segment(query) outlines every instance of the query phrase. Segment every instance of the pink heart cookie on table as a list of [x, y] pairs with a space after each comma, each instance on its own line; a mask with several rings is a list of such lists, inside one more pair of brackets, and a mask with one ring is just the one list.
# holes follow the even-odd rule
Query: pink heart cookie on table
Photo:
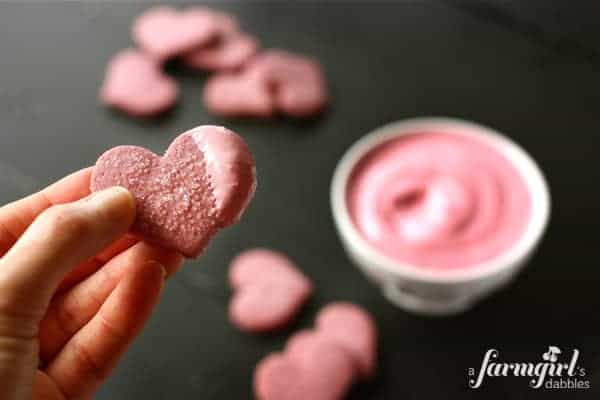
[[243, 33], [235, 33], [226, 35], [205, 46], [200, 47], [184, 55], [183, 60], [187, 66], [197, 69], [215, 71], [233, 70], [241, 67], [257, 53], [259, 46], [258, 42], [253, 36]]
[[297, 117], [304, 117], [316, 114], [324, 108], [328, 101], [328, 94], [325, 76], [319, 63], [312, 58], [280, 50], [270, 50], [262, 53], [255, 57], [248, 68], [248, 73], [262, 78], [271, 89], [278, 109], [281, 113]]
[[[238, 73], [218, 74], [208, 80], [204, 90], [204, 98], [207, 108], [216, 114], [230, 117], [245, 116], [267, 117], [271, 116], [277, 112], [296, 117], [308, 117], [317, 114], [325, 108], [329, 98], [325, 76], [320, 65], [314, 59], [279, 50], [269, 50], [257, 55]], [[261, 102], [255, 101], [257, 97]]]
[[373, 376], [376, 370], [377, 352], [377, 332], [376, 325], [371, 315], [365, 309], [353, 304], [344, 302], [330, 303], [320, 311], [316, 318], [315, 326], [318, 334], [338, 343], [342, 347], [347, 350], [354, 360], [361, 377], [367, 379]]
[[91, 191], [97, 191], [113, 186], [126, 187], [135, 197], [138, 213], [131, 231], [147, 241], [179, 252], [187, 257], [198, 257], [210, 239], [219, 229], [232, 224], [240, 218], [253, 196], [256, 186], [255, 162], [246, 144], [241, 137], [226, 128], [214, 126], [200, 126], [182, 134], [173, 141], [162, 158], [145, 148], [134, 146], [119, 146], [105, 152], [97, 161], [91, 177]]
[[215, 32], [213, 34], [213, 39], [233, 34], [239, 31], [239, 23], [236, 17], [226, 12], [220, 11], [204, 6], [190, 6], [185, 11], [186, 13], [212, 19], [216, 28]]
[[297, 314], [312, 293], [312, 284], [285, 255], [275, 251], [266, 249], [251, 249], [243, 252], [232, 261], [229, 273], [229, 280], [234, 293], [229, 309], [231, 322], [244, 331], [253, 332], [262, 332], [271, 331], [282, 328], [289, 324]]
[[268, 356], [257, 365], [254, 377], [254, 390], [258, 400], [342, 400], [352, 384], [355, 371], [352, 360], [343, 349], [330, 343], [318, 336], [309, 335], [287, 347], [284, 353], [277, 353]]
[[205, 45], [223, 33], [237, 30], [237, 21], [232, 17], [224, 13], [218, 12], [205, 7], [191, 7], [182, 11], [166, 6], [156, 6], [145, 12], [136, 19], [132, 28], [132, 36], [135, 43], [146, 52], [161, 61], [180, 55], [197, 47]]
[[264, 84], [262, 80], [242, 75], [225, 73], [223, 74], [218, 74], [208, 79], [203, 91], [203, 100], [206, 107], [214, 113], [226, 117], [250, 117], [267, 118], [273, 116], [276, 112], [276, 108], [274, 99], [268, 88]]
[[170, 77], [164, 74], [157, 62], [143, 53], [132, 49], [128, 49], [120, 52], [112, 58], [107, 67], [104, 80], [100, 94], [101, 101], [106, 105], [117, 108], [133, 116], [150, 116], [162, 113], [176, 104], [179, 90], [176, 82]]

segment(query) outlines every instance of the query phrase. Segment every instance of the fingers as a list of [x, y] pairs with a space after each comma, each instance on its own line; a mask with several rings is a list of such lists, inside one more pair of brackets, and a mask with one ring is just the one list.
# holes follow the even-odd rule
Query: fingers
[[92, 319], [110, 294], [120, 281], [138, 266], [153, 261], [157, 262], [164, 266], [168, 277], [181, 266], [182, 258], [179, 254], [140, 242], [128, 250], [111, 259], [107, 264], [92, 275], [69, 290], [54, 298], [40, 325], [40, 358], [44, 361], [50, 360], [68, 341], [79, 330]]
[[[31, 398], [31, 384], [38, 361], [37, 352], [37, 342], [32, 338], [12, 338], [0, 336], [0, 398], [3, 400], [14, 400], [27, 399]], [[2, 320], [0, 317], [0, 324]]]
[[57, 387], [50, 377], [41, 371], [37, 370], [36, 373], [32, 392], [31, 399], [40, 400], [67, 400]]
[[125, 251], [140, 241], [132, 235], [127, 234], [121, 238], [97, 255], [92, 258], [85, 261], [76, 267], [71, 271], [68, 274], [59, 285], [55, 294], [56, 295], [69, 289], [85, 279], [94, 273], [111, 259], [117, 255]]
[[131, 194], [123, 188], [111, 188], [94, 194], [77, 202], [51, 207], [37, 218], [16, 243], [0, 261], [0, 315], [4, 314], [42, 316], [54, 292], [67, 273], [77, 265], [94, 255], [118, 238], [124, 235], [134, 220], [135, 214], [135, 205]]
[[37, 193], [26, 198], [9, 204], [0, 208], [0, 257], [2, 257], [14, 244], [39, 214], [53, 205], [71, 202], [82, 198], [86, 196], [90, 193], [90, 179], [92, 168], [86, 168], [70, 175], [57, 182]]
[[152, 262], [137, 266], [126, 276], [119, 283], [95, 316], [69, 341], [63, 349], [47, 367], [45, 371], [57, 385], [66, 398], [85, 398], [91, 395], [105, 379], [148, 319], [160, 295], [164, 279], [164, 269], [157, 263]]

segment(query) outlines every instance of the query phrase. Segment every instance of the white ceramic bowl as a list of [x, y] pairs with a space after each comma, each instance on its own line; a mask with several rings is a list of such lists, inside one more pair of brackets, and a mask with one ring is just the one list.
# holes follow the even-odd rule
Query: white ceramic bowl
[[[537, 164], [521, 147], [506, 137], [490, 128], [474, 123], [456, 119], [432, 117], [409, 119], [388, 124], [364, 136], [347, 151], [336, 167], [331, 186], [331, 205], [336, 227], [348, 255], [365, 274], [380, 287], [385, 297], [398, 306], [407, 310], [424, 314], [453, 314], [467, 309], [480, 299], [509, 282], [526, 263], [542, 236], [548, 222], [550, 210], [550, 198], [547, 184]], [[346, 199], [347, 183], [355, 165], [369, 152], [382, 143], [406, 134], [420, 131], [447, 132], [469, 136], [487, 142], [493, 146], [513, 163], [521, 174], [529, 190], [532, 201], [532, 211], [529, 223], [521, 237], [510, 249], [497, 257], [478, 265], [442, 271], [422, 268], [390, 258], [365, 240], [355, 226], [349, 214]]]

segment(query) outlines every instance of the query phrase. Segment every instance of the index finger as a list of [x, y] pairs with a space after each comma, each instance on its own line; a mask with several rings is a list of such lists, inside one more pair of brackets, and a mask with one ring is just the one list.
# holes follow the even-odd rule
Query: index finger
[[89, 167], [73, 173], [40, 191], [23, 199], [14, 202], [0, 208], [0, 257], [3, 257], [40, 213], [53, 205], [72, 202], [80, 199], [90, 194], [90, 181], [91, 173], [93, 168]]

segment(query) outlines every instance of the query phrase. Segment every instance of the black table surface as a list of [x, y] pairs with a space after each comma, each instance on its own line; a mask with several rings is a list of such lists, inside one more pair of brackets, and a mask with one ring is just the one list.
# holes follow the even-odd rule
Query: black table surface
[[[259, 192], [241, 223], [220, 233], [200, 260], [190, 262], [170, 281], [154, 317], [97, 397], [103, 399], [252, 399], [251, 383], [254, 365], [269, 352], [281, 349], [290, 332], [310, 325], [317, 310], [332, 300], [349, 300], [367, 307], [376, 317], [380, 331], [379, 376], [371, 383], [356, 385], [350, 399], [576, 398], [598, 392], [600, 384], [600, 264], [597, 256], [600, 200], [598, 157], [600, 101], [600, 4], [596, 1], [348, 1], [277, 2], [238, 1], [213, 4], [238, 16], [246, 30], [256, 34], [266, 47], [280, 47], [316, 56], [326, 69], [334, 99], [332, 109], [318, 120], [229, 121], [211, 115], [202, 107], [201, 90], [206, 76], [171, 64], [168, 71], [181, 82], [181, 102], [173, 113], [153, 121], [138, 121], [105, 109], [98, 104], [97, 95], [107, 60], [117, 51], [130, 45], [129, 23], [149, 2], [3, 2], [0, 7], [0, 200], [2, 204], [31, 192], [76, 169], [91, 165], [102, 151], [119, 144], [139, 144], [160, 153], [178, 133], [200, 124], [223, 124], [242, 134], [258, 160]], [[541, 164], [552, 192], [552, 222], [536, 255], [514, 284], [460, 316], [431, 319], [406, 313], [390, 305], [347, 259], [335, 232], [330, 211], [328, 191], [334, 166], [347, 147], [369, 130], [393, 120], [430, 114], [465, 118], [495, 127], [520, 143]], [[229, 291], [226, 279], [228, 261], [238, 252], [252, 246], [267, 246], [287, 252], [315, 282], [316, 294], [293, 328], [275, 335], [253, 336], [240, 333], [229, 324], [227, 314]], [[467, 388], [467, 369], [478, 369], [486, 349], [497, 348], [505, 361], [537, 362], [550, 344], [569, 352], [578, 347], [592, 391], [528, 389], [528, 378], [489, 378], [478, 391]]]

